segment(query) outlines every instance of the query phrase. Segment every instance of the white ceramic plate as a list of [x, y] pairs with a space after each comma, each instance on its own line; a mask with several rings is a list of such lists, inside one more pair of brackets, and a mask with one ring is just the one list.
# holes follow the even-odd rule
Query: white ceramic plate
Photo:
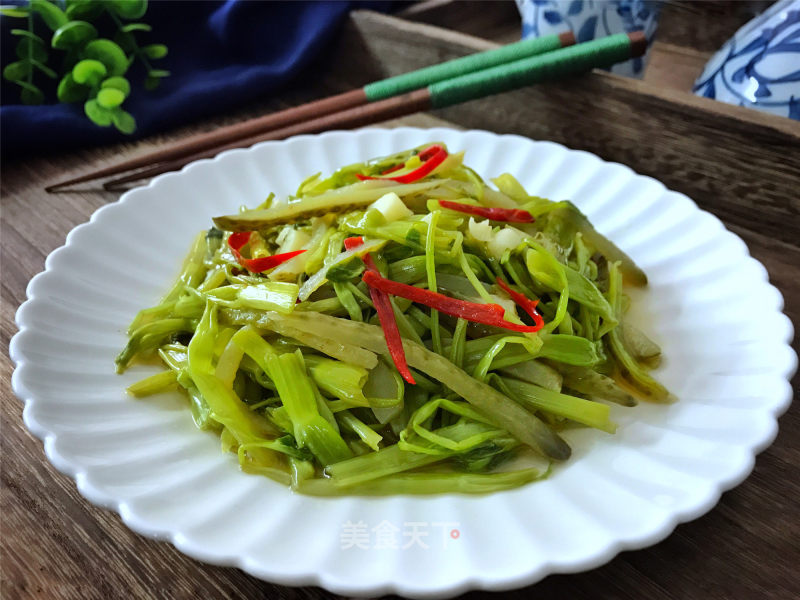
[[[695, 518], [714, 507], [721, 493], [742, 481], [752, 469], [755, 455], [775, 439], [777, 418], [789, 405], [796, 358], [788, 345], [793, 330], [763, 266], [749, 256], [744, 243], [686, 197], [620, 165], [552, 143], [484, 132], [401, 128], [304, 136], [229, 152], [160, 177], [103, 208], [69, 234], [65, 245], [48, 256], [45, 272], [31, 280], [10, 351], [16, 364], [13, 388], [25, 402], [24, 422], [43, 441], [47, 456], [58, 469], [75, 478], [80, 491], [89, 501], [116, 510], [129, 527], [147, 536], [167, 540], [192, 557], [215, 564], [237, 566], [257, 577], [286, 585], [318, 585], [345, 595], [373, 595], [394, 592], [409, 596], [446, 597], [472, 588], [507, 589], [533, 582], [551, 573], [580, 571], [601, 565], [623, 549], [641, 548], [663, 539], [681, 522]], [[681, 401], [671, 406], [641, 405], [633, 410], [616, 407], [611, 416], [622, 425], [615, 436], [585, 429], [570, 437], [575, 455], [546, 481], [494, 495], [323, 499], [295, 495], [270, 480], [240, 473], [234, 456], [221, 454], [217, 437], [196, 431], [184, 402], [177, 394], [139, 401], [126, 396], [124, 388], [149, 370], [141, 366], [117, 377], [112, 359], [125, 342], [125, 328], [138, 309], [154, 304], [172, 281], [195, 233], [210, 226], [210, 217], [260, 203], [267, 193], [288, 194], [309, 174], [436, 140], [467, 151], [466, 162], [487, 178], [511, 171], [530, 192], [555, 199], [572, 198], [598, 227], [637, 261], [650, 277], [650, 288], [635, 296], [634, 319], [662, 345], [666, 360], [656, 375]]]

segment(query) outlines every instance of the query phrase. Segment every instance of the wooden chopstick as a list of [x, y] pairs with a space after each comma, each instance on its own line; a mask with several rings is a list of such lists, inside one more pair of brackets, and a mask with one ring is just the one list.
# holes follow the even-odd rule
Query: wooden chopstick
[[587, 71], [593, 68], [607, 67], [630, 58], [642, 56], [646, 50], [647, 42], [643, 31], [626, 34], [618, 34], [520, 60], [440, 82], [419, 90], [313, 119], [249, 137], [212, 149], [208, 149], [172, 162], [159, 164], [133, 174], [107, 182], [104, 188], [113, 189], [125, 183], [179, 169], [190, 162], [211, 157], [225, 150], [250, 146], [258, 142], [284, 139], [295, 135], [316, 133], [333, 129], [351, 129], [435, 108], [439, 108], [537, 83]]
[[64, 181], [45, 187], [46, 192], [53, 192], [67, 186], [117, 174], [130, 170], [168, 161], [172, 161], [201, 151], [216, 146], [263, 131], [268, 131], [287, 123], [297, 122], [322, 114], [335, 112], [363, 104], [367, 101], [362, 88], [322, 99], [281, 111], [220, 128], [210, 132], [191, 136], [173, 145]]
[[[498, 48], [470, 55], [369, 84], [361, 88], [217, 129], [211, 132], [194, 135], [170, 146], [67, 180], [47, 186], [45, 191], [52, 192], [66, 186], [114, 175], [139, 168], [149, 167], [147, 173], [160, 162], [171, 166], [182, 162], [185, 157], [198, 157], [205, 149], [229, 147], [234, 141], [241, 145], [244, 141], [272, 130], [284, 129], [296, 123], [339, 112], [406, 93], [443, 80], [492, 67], [574, 44], [576, 39], [571, 32], [534, 39], [524, 40]], [[126, 177], [125, 181], [132, 181], [137, 178]]]
[[200, 159], [212, 157], [221, 152], [226, 150], [250, 146], [258, 142], [284, 139], [295, 135], [317, 133], [332, 129], [350, 129], [431, 109], [431, 97], [427, 87], [409, 93], [309, 120], [241, 139], [222, 146], [204, 150], [176, 161], [158, 164], [141, 171], [104, 183], [104, 189], [115, 189], [123, 184], [171, 171], [177, 170], [189, 163]]

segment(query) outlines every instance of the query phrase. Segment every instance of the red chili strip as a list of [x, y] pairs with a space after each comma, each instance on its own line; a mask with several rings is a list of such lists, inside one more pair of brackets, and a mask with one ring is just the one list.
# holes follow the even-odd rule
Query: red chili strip
[[438, 144], [433, 144], [420, 152], [418, 155], [421, 161], [425, 161], [429, 159], [433, 156], [438, 152], [445, 150], [442, 146]]
[[363, 237], [359, 236], [357, 237], [349, 237], [344, 240], [344, 246], [347, 251], [351, 250], [363, 244], [364, 242]]
[[384, 292], [411, 300], [452, 316], [466, 319], [470, 321], [499, 327], [519, 332], [529, 332], [538, 331], [539, 327], [513, 323], [505, 320], [503, 307], [497, 304], [490, 303], [486, 304], [466, 301], [453, 298], [421, 288], [389, 280], [372, 271], [366, 271], [362, 278], [371, 289], [375, 288]]
[[305, 252], [305, 249], [298, 250], [264, 257], [249, 259], [244, 258], [241, 253], [241, 249], [248, 243], [252, 232], [235, 232], [230, 235], [228, 239], [228, 244], [237, 261], [248, 270], [254, 273], [260, 273], [278, 266], [296, 256]]
[[[370, 287], [369, 292], [378, 315], [390, 355], [398, 371], [405, 381], [412, 384], [416, 383], [408, 367], [401, 338], [392, 306], [388, 294], [377, 289]], [[363, 236], [345, 238], [344, 245], [346, 250], [351, 250], [364, 244]], [[369, 271], [380, 277], [377, 267], [371, 255], [366, 254], [361, 258]]]
[[[344, 242], [345, 249], [349, 251], [364, 244], [363, 236], [359, 236], [357, 237], [350, 237], [345, 239]], [[367, 268], [379, 274], [379, 272], [373, 258], [370, 254], [366, 254], [361, 257]]]
[[535, 321], [536, 332], [544, 326], [544, 322], [543, 318], [536, 309], [539, 301], [528, 299], [525, 295], [510, 288], [510, 287], [502, 278], [497, 277], [496, 282], [514, 301], [518, 305]]
[[233, 232], [228, 239], [228, 244], [232, 252], [239, 263], [243, 264], [244, 259], [240, 252], [240, 251], [249, 241], [252, 232]]
[[[377, 289], [370, 287], [370, 296], [376, 308], [379, 320], [382, 327], [390, 355], [398, 371], [406, 382], [413, 384], [416, 383], [408, 367], [402, 343], [402, 339], [399, 331], [392, 306], [388, 294]], [[372, 270], [366, 272], [372, 274]]]
[[243, 262], [245, 267], [252, 272], [259, 273], [274, 268], [296, 256], [306, 252], [305, 248], [299, 250], [263, 257], [252, 259], [247, 259]]
[[365, 273], [363, 279], [370, 286], [394, 295], [399, 296], [430, 307], [449, 315], [475, 321], [494, 318], [498, 315], [502, 318], [504, 310], [499, 304], [484, 304], [465, 301], [449, 297], [442, 294], [425, 289], [393, 281], [382, 277], [378, 274]]
[[496, 221], [510, 222], [529, 223], [535, 220], [533, 216], [527, 211], [520, 209], [512, 209], [496, 207], [483, 207], [445, 200], [439, 200], [439, 204], [444, 208], [477, 216]]
[[448, 154], [444, 147], [438, 144], [434, 144], [421, 152], [418, 155], [422, 163], [419, 167], [405, 174], [394, 177], [374, 176], [369, 176], [358, 174], [355, 175], [361, 181], [373, 179], [385, 179], [394, 181], [400, 183], [411, 183], [420, 179], [428, 175], [447, 158]]

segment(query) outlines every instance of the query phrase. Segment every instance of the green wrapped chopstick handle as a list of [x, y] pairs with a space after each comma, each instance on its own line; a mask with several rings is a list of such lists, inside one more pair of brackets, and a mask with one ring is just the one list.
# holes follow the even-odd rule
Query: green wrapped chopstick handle
[[428, 86], [432, 108], [440, 108], [546, 81], [559, 79], [595, 68], [607, 67], [630, 58], [643, 55], [646, 48], [646, 40], [641, 31], [628, 34], [618, 34], [564, 48], [553, 50], [544, 54], [529, 57], [435, 83]]
[[574, 44], [576, 37], [570, 32], [525, 40], [490, 50], [470, 55], [365, 85], [363, 89], [368, 101], [373, 102], [425, 87], [434, 83], [548, 52]]

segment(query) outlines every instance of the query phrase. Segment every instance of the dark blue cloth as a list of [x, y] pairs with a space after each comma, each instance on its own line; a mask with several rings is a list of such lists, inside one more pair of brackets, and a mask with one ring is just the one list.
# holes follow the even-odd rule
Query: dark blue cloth
[[[140, 43], [165, 43], [169, 49], [169, 56], [154, 62], [153, 67], [172, 71], [156, 91], [146, 91], [142, 85], [145, 74], [140, 64], [133, 65], [126, 75], [132, 81], [132, 92], [123, 107], [136, 117], [137, 129], [133, 137], [140, 137], [206, 116], [222, 113], [275, 92], [303, 73], [331, 40], [349, 10], [356, 8], [389, 9], [388, 2], [263, 2], [239, 0], [215, 1], [183, 1], [151, 0], [147, 14], [141, 19], [154, 27], [152, 33], [137, 33]], [[19, 104], [19, 88], [3, 79], [0, 114], [0, 141], [3, 157], [8, 158], [115, 142], [129, 138], [112, 127], [100, 128], [84, 117], [82, 103], [27, 106]], [[2, 57], [12, 57], [18, 38], [9, 34], [10, 28], [19, 27], [22, 20], [2, 17]], [[111, 37], [113, 25], [105, 32], [99, 24], [100, 34]], [[47, 99], [54, 99], [55, 92], [53, 86], [47, 92]], [[61, 52], [52, 50], [53, 58]]]

